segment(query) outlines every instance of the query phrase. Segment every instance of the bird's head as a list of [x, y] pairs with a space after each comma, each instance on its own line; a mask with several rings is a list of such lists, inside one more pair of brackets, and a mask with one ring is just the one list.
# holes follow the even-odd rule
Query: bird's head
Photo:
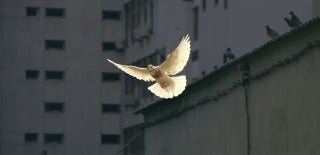
[[292, 11], [290, 11], [289, 14], [294, 15], [294, 12]]
[[267, 29], [271, 28], [267, 25], [265, 25], [265, 28]]
[[150, 71], [156, 68], [154, 67], [156, 66], [154, 66], [150, 64], [147, 66], [147, 70]]
[[227, 48], [226, 53], [231, 53], [231, 49], [229, 48]]

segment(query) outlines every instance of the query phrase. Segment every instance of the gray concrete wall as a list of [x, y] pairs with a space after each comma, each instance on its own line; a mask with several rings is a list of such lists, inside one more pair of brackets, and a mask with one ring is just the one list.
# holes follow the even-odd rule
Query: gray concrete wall
[[[151, 0], [154, 4], [154, 31], [150, 38], [143, 41], [143, 46], [137, 42], [130, 44], [126, 50], [125, 56], [122, 63], [129, 64], [134, 62], [152, 53], [157, 49], [165, 48], [168, 55], [177, 45], [182, 37], [187, 34], [191, 35], [191, 51], [199, 50], [199, 58], [195, 62], [190, 60], [184, 70], [181, 74], [186, 74], [188, 78], [188, 83], [192, 83], [193, 81], [202, 77], [202, 71], [207, 73], [213, 71], [215, 66], [222, 66], [223, 54], [229, 46], [237, 56], [244, 54], [271, 39], [266, 34], [265, 25], [269, 25], [281, 34], [291, 30], [284, 21], [284, 17], [290, 17], [289, 11], [294, 11], [300, 19], [304, 22], [312, 18], [313, 6], [313, 0], [308, 0], [304, 1], [298, 0], [286, 0], [281, 2], [276, 0], [268, 1], [262, 0], [256, 1], [246, 0], [242, 1], [234, 0], [218, 0], [217, 6], [214, 0], [206, 0], [206, 10], [203, 9], [202, 0], [185, 1], [181, 0], [176, 1], [166, 0]], [[137, 119], [132, 119], [132, 109], [125, 109], [125, 118], [124, 126], [127, 127], [133, 125], [135, 121], [139, 123], [143, 121], [139, 115]], [[193, 31], [194, 24], [193, 19], [193, 8], [198, 7], [199, 13], [198, 25], [199, 29], [197, 42], [194, 40]], [[127, 98], [140, 98], [140, 104], [150, 104], [157, 101], [159, 98], [155, 96], [146, 99], [137, 93], [130, 96], [123, 96]], [[224, 10], [224, 2], [228, 1], [228, 8]], [[145, 27], [142, 26], [136, 29], [144, 31]], [[134, 99], [130, 99], [127, 101], [123, 100], [123, 103], [126, 104]]]
[[[290, 154], [294, 155], [305, 154], [319, 154], [320, 150], [318, 146], [320, 135], [319, 115], [318, 111], [320, 98], [318, 94], [320, 73], [318, 67], [320, 63], [320, 48], [319, 41], [316, 46], [309, 46], [320, 40], [319, 22], [302, 30], [298, 31], [261, 48], [258, 52], [242, 60], [250, 65], [250, 77], [247, 91], [248, 99], [246, 101], [243, 83], [233, 88], [232, 83], [240, 79], [241, 75], [237, 68], [236, 64], [230, 65], [222, 70], [209, 75], [193, 85], [189, 86], [181, 96], [173, 99], [160, 101], [142, 111], [146, 120], [145, 137], [146, 155], [174, 155], [178, 154], [191, 155], [196, 154], [207, 155], [218, 154], [222, 155], [231, 154], [246, 155], [250, 150], [250, 154], [264, 155], [271, 154]], [[264, 72], [285, 58], [289, 58], [301, 51], [308, 51], [286, 65], [282, 65], [270, 73]], [[247, 101], [250, 120], [248, 125], [245, 102]], [[248, 150], [248, 138], [252, 148]], [[226, 93], [227, 87], [232, 89]], [[210, 95], [213, 98], [205, 98]]]
[[[64, 155], [79, 154], [91, 154], [96, 155], [100, 154], [113, 153], [120, 148], [120, 144], [111, 145], [101, 144], [101, 134], [121, 134], [120, 114], [102, 114], [101, 103], [112, 103], [121, 104], [121, 82], [101, 82], [101, 72], [115, 72], [116, 70], [113, 66], [106, 64], [105, 58], [120, 59], [122, 54], [114, 51], [108, 52], [102, 52], [102, 41], [118, 41], [123, 39], [122, 20], [116, 21], [102, 20], [102, 10], [122, 10], [122, 1], [114, 0], [103, 1], [101, 0], [35, 1], [1, 0], [1, 22], [0, 77], [0, 155], [40, 154], [43, 149], [47, 150], [49, 155], [60, 154]], [[61, 51], [51, 50], [45, 50], [44, 39], [58, 39], [65, 40], [65, 50]], [[44, 102], [65, 102], [65, 109], [63, 113], [44, 113]], [[43, 133], [64, 133], [64, 144], [44, 144]], [[45, 80], [44, 74], [45, 70], [65, 70], [65, 80]], [[45, 17], [45, 11], [47, 7], [65, 8], [65, 18]], [[36, 143], [29, 144], [24, 141], [25, 132], [37, 132], [39, 138]], [[25, 73], [27, 69], [39, 70], [39, 78], [30, 80], [25, 78]], [[26, 16], [26, 7], [40, 7], [39, 15], [34, 17]]]

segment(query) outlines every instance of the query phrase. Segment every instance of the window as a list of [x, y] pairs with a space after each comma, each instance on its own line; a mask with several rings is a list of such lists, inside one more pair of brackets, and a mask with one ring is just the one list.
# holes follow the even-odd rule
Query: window
[[154, 24], [154, 4], [151, 0], [150, 3], [150, 20], [149, 33], [153, 34]]
[[39, 71], [37, 70], [26, 70], [26, 78], [29, 79], [37, 79], [39, 75]]
[[102, 19], [119, 20], [120, 20], [120, 11], [103, 11], [102, 14]]
[[64, 103], [60, 102], [46, 102], [45, 105], [45, 112], [64, 112]]
[[38, 134], [36, 133], [25, 133], [25, 142], [32, 143], [33, 142], [37, 142], [38, 140]]
[[102, 73], [102, 81], [116, 81], [120, 80], [120, 74], [118, 73]]
[[45, 40], [45, 48], [47, 49], [51, 49], [64, 50], [65, 48], [65, 41], [63, 40]]
[[102, 45], [102, 51], [109, 51], [117, 49], [116, 48], [116, 44], [113, 42], [103, 42]]
[[228, 0], [224, 0], [224, 10], [228, 9]]
[[214, 0], [215, 7], [216, 6], [219, 4], [219, 0]]
[[198, 60], [199, 56], [199, 53], [197, 49], [195, 52], [194, 50], [191, 54], [191, 60], [192, 62]]
[[45, 78], [48, 79], [64, 79], [64, 71], [45, 71]]
[[64, 139], [64, 134], [56, 133], [46, 133], [48, 134], [44, 134], [44, 143], [63, 143]]
[[51, 17], [64, 17], [65, 15], [65, 9], [61, 8], [46, 8], [45, 10], [46, 16]]
[[101, 135], [101, 144], [120, 144], [120, 135], [110, 135], [105, 134]]
[[118, 104], [102, 104], [102, 113], [119, 113], [120, 111], [120, 105]]
[[204, 12], [206, 9], [206, 0], [202, 0], [202, 8]]
[[27, 7], [26, 10], [26, 15], [29, 16], [37, 16], [39, 13], [39, 8], [37, 7]]
[[193, 37], [195, 41], [198, 39], [198, 13], [199, 15], [198, 11], [198, 7], [194, 7], [196, 8], [193, 8]]
[[148, 18], [147, 20], [148, 14], [148, 10], [147, 6], [148, 4], [148, 0], [143, 0], [145, 1], [141, 4], [143, 5], [142, 8], [143, 6], [143, 11], [144, 23], [147, 23]]

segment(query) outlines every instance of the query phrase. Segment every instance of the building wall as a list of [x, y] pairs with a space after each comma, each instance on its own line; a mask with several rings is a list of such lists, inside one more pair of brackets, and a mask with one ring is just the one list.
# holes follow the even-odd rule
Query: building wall
[[[289, 12], [294, 11], [301, 21], [305, 22], [313, 17], [313, 0], [303, 1], [296, 0], [294, 1], [259, 1], [255, 2], [247, 1], [219, 0], [215, 1], [207, 0], [182, 1], [145, 0], [149, 3], [153, 3], [153, 17], [149, 20], [153, 20], [153, 33], [149, 35], [147, 39], [142, 39], [142, 41], [137, 41], [129, 42], [126, 51], [123, 63], [130, 64], [143, 59], [147, 56], [159, 50], [163, 50], [165, 55], [169, 54], [177, 45], [182, 37], [187, 34], [191, 34], [191, 58], [196, 50], [199, 57], [194, 60], [189, 60], [188, 64], [182, 73], [187, 75], [188, 79], [188, 84], [199, 78], [204, 74], [213, 71], [216, 65], [221, 67], [223, 54], [229, 46], [236, 56], [240, 56], [271, 39], [266, 34], [265, 25], [269, 25], [281, 34], [290, 30], [283, 17], [290, 17]], [[144, 35], [150, 26], [141, 22], [141, 24], [132, 30], [137, 38]], [[159, 98], [154, 97], [142, 100], [140, 104], [146, 104], [154, 102]], [[194, 20], [194, 8], [198, 8], [197, 22]], [[138, 2], [138, 0], [126, 1], [125, 4]], [[195, 25], [197, 25], [197, 32], [198, 36], [195, 40]], [[134, 95], [144, 99], [138, 93]], [[144, 16], [142, 11], [141, 16]]]
[[[223, 53], [225, 52], [227, 47], [230, 47], [236, 56], [240, 56], [271, 39], [266, 34], [264, 25], [268, 25], [275, 29], [280, 35], [290, 30], [285, 21], [284, 22], [284, 17], [290, 17], [289, 11], [294, 11], [298, 17], [300, 17], [301, 21], [306, 21], [312, 18], [312, 0], [306, 1], [264, 1], [262, 0], [253, 2], [251, 1], [223, 0], [218, 0], [217, 5], [215, 1], [207, 0], [195, 0], [192, 7], [198, 7], [199, 11], [199, 21], [198, 40], [192, 42], [192, 50], [199, 50], [199, 60], [189, 63], [189, 68], [188, 72], [191, 79], [201, 76], [201, 71], [211, 72], [216, 65], [221, 66]], [[206, 1], [206, 9], [203, 9], [203, 2]], [[227, 3], [227, 7], [225, 9], [225, 3]], [[194, 23], [188, 23], [191, 25]]]
[[[319, 87], [319, 81], [320, 73], [317, 68], [319, 64], [319, 42], [320, 36], [319, 21], [299, 31], [290, 34], [282, 39], [278, 39], [259, 49], [256, 53], [242, 59], [239, 63], [246, 62], [250, 67], [250, 77], [248, 83], [236, 82], [241, 79], [241, 74], [237, 67], [238, 63], [234, 63], [205, 77], [187, 88], [184, 94], [174, 99], [160, 101], [142, 110], [146, 120], [145, 136], [146, 154], [158, 155], [163, 154], [209, 154], [249, 154], [257, 154], [261, 155], [270, 154], [318, 154], [320, 150], [317, 146], [318, 144], [320, 124], [317, 109], [319, 109], [317, 91]], [[248, 139], [252, 149], [248, 149]], [[246, 101], [249, 105], [246, 110]]]
[[[81, 0], [59, 1], [33, 1], [1, 0], [1, 66], [0, 71], [1, 75], [0, 94], [0, 154], [41, 154], [44, 149], [49, 154], [98, 154], [113, 153], [119, 149], [121, 141], [116, 144], [101, 144], [101, 134], [112, 134], [121, 135], [120, 113], [102, 113], [102, 103], [111, 103], [120, 105], [121, 99], [121, 82], [102, 82], [102, 72], [115, 72], [116, 70], [107, 65], [104, 58], [108, 57], [120, 59], [123, 54], [116, 51], [102, 52], [102, 42], [107, 41], [119, 42], [123, 40], [122, 19], [117, 21], [111, 20], [102, 20], [102, 10], [122, 10], [122, 1]], [[64, 102], [64, 113], [45, 113], [44, 108], [44, 102]], [[57, 39], [65, 41], [65, 50], [47, 50], [44, 44], [46, 39]], [[64, 133], [63, 144], [46, 144], [43, 137], [47, 133]], [[64, 80], [45, 80], [45, 73], [49, 70], [64, 70]], [[65, 8], [65, 17], [46, 17], [45, 8]], [[33, 143], [26, 143], [24, 137], [27, 132], [38, 133], [38, 140]], [[39, 70], [39, 77], [35, 79], [26, 79], [25, 71], [29, 69]], [[26, 16], [26, 7], [38, 7], [40, 13], [36, 16]]]
[[[163, 0], [142, 0], [141, 2], [153, 2], [153, 17], [149, 20], [153, 21], [152, 29], [153, 33], [141, 41], [135, 41], [131, 42], [129, 37], [124, 59], [121, 64], [133, 64], [138, 61], [143, 61], [147, 59], [149, 55], [158, 51], [164, 52], [164, 55], [169, 54], [177, 45], [182, 37], [188, 33], [191, 37], [191, 52], [190, 59], [182, 74], [186, 74], [188, 79], [189, 84], [200, 78], [205, 74], [214, 70], [215, 66], [222, 66], [222, 58], [227, 46], [231, 48], [237, 57], [244, 54], [271, 39], [266, 34], [265, 29], [265, 25], [269, 25], [281, 34], [291, 30], [284, 21], [284, 17], [290, 17], [289, 11], [294, 11], [303, 22], [313, 18], [313, 0], [301, 1], [297, 0], [277, 1], [265, 1], [261, 0], [256, 2], [250, 1], [224, 0], [201, 0], [185, 1], [181, 0], [177, 1]], [[144, 97], [139, 90], [142, 88], [146, 88], [151, 84], [143, 85], [137, 79], [132, 80], [136, 80], [134, 85], [137, 91], [131, 94], [124, 94], [122, 102], [124, 106], [123, 120], [122, 124], [124, 128], [129, 128], [144, 121], [142, 115], [132, 115], [136, 107], [151, 104], [158, 101], [160, 99], [154, 95]], [[144, 25], [142, 20], [140, 25], [132, 29], [133, 33], [137, 36], [147, 34], [150, 25], [149, 21]], [[197, 22], [195, 21], [194, 8], [198, 8]], [[124, 4], [139, 2], [138, 0], [126, 0]], [[197, 24], [198, 38], [195, 39], [194, 29]], [[198, 51], [198, 58], [191, 60], [196, 51]], [[125, 107], [128, 105], [135, 105], [132, 107]], [[221, 88], [225, 85], [221, 83]], [[130, 76], [125, 74], [124, 76]]]

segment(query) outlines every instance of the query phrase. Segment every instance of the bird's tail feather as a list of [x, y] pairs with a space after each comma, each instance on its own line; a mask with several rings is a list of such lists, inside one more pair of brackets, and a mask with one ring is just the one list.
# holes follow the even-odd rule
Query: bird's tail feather
[[148, 88], [151, 92], [158, 96], [162, 98], [171, 98], [180, 95], [184, 90], [186, 86], [186, 81], [187, 83], [186, 77], [185, 75], [181, 75], [183, 76], [171, 77], [170, 80], [169, 84], [166, 88], [162, 88], [160, 84], [158, 83], [156, 83], [152, 85], [149, 87]]

